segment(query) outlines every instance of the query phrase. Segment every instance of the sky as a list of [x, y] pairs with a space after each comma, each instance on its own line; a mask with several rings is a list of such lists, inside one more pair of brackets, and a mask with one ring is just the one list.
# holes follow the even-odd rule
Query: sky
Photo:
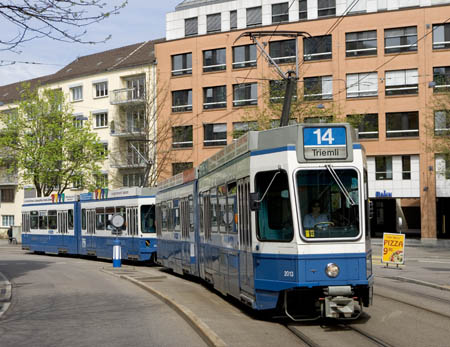
[[[173, 12], [175, 8], [183, 0], [129, 0], [127, 6], [117, 15], [111, 16], [100, 23], [87, 27], [88, 32], [83, 38], [88, 41], [93, 40], [99, 41], [111, 34], [112, 38], [105, 43], [91, 44], [64, 43], [46, 38], [37, 39], [24, 43], [16, 49], [20, 52], [0, 51], [0, 86], [30, 79], [54, 73], [78, 57], [100, 52], [136, 43], [165, 37], [165, 15], [169, 12]], [[4, 17], [0, 16], [0, 40], [5, 37], [3, 33], [9, 34], [16, 30], [5, 21]], [[18, 62], [28, 62], [27, 64]]]

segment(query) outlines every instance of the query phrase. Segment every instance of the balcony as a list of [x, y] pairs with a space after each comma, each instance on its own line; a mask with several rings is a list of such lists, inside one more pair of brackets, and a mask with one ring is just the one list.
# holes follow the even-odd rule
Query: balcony
[[128, 123], [116, 122], [112, 121], [110, 124], [110, 135], [113, 137], [117, 137], [126, 139], [130, 139], [137, 138], [141, 139], [146, 137], [145, 125], [131, 123], [127, 122]]
[[17, 185], [18, 183], [18, 175], [16, 174], [9, 174], [6, 172], [2, 170], [0, 170], [0, 186], [9, 185]]
[[113, 90], [110, 95], [110, 103], [113, 105], [127, 105], [140, 104], [145, 102], [145, 89], [141, 88], [123, 88], [121, 89]]
[[143, 159], [138, 156], [137, 154], [133, 153], [129, 153], [125, 155], [121, 154], [123, 155], [118, 154], [110, 156], [110, 166], [111, 168], [122, 169], [130, 169], [145, 168], [146, 164]]

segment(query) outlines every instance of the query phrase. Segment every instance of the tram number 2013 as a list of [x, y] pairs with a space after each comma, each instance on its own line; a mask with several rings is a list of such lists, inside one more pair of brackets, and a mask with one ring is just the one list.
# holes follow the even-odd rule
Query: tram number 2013
[[284, 270], [284, 277], [288, 277], [293, 278], [294, 276], [294, 271], [286, 270]]

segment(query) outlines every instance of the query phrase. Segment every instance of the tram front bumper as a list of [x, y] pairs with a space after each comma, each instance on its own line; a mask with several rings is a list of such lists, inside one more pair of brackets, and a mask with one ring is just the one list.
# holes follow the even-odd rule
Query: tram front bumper
[[355, 302], [353, 296], [353, 292], [351, 286], [328, 286], [324, 291], [326, 296], [324, 299], [324, 305], [325, 317], [330, 318], [338, 318], [342, 317], [349, 318], [353, 316], [355, 311]]

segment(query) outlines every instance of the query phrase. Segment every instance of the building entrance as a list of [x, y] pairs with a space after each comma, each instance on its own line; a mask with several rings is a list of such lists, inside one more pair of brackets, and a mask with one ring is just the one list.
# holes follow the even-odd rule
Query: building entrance
[[393, 233], [397, 232], [396, 215], [396, 204], [395, 199], [388, 199], [384, 198], [382, 199], [373, 199], [374, 212], [373, 217], [371, 220], [371, 233], [372, 237], [382, 237], [383, 233]]
[[450, 239], [450, 198], [437, 198], [436, 201], [437, 234], [437, 238], [446, 239]]

